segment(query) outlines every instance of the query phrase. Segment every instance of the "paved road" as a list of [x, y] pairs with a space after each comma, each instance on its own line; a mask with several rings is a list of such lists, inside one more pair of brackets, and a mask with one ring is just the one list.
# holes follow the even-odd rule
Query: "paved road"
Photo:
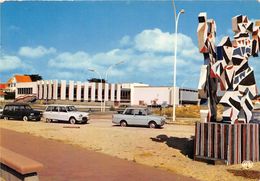
[[0, 145], [11, 150], [35, 160], [41, 162], [44, 166], [40, 173], [40, 181], [82, 181], [90, 180], [97, 181], [117, 181], [121, 180], [128, 181], [132, 180], [153, 181], [163, 181], [172, 180], [170, 181], [185, 180], [190, 181], [194, 179], [182, 176], [158, 169], [153, 168], [109, 156], [84, 149], [79, 147], [61, 143], [53, 140], [49, 140], [27, 134], [20, 133], [5, 129], [0, 129], [0, 137], [1, 135]]

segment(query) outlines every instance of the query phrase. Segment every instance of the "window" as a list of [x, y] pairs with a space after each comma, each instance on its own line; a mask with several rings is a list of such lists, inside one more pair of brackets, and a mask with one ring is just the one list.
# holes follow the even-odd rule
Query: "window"
[[141, 110], [138, 109], [134, 109], [132, 112], [133, 115], [139, 115], [139, 111]]
[[18, 94], [32, 94], [32, 88], [18, 88]]
[[148, 112], [144, 109], [140, 109], [138, 114], [141, 115], [145, 116], [147, 113]]
[[73, 106], [68, 106], [67, 109], [69, 111], [77, 111], [77, 109]]
[[62, 106], [63, 107], [60, 107], [59, 111], [62, 112], [67, 112], [66, 108]]
[[58, 112], [58, 107], [56, 106], [54, 106], [52, 110], [54, 112]]
[[125, 113], [127, 115], [132, 115], [133, 113], [133, 109], [127, 109]]
[[48, 107], [47, 107], [46, 111], [48, 112], [52, 111], [53, 107], [54, 106], [50, 106]]

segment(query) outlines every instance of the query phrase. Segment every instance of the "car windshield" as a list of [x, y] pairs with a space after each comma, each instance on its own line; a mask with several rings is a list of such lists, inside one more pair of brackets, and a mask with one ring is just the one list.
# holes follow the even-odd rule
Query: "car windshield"
[[73, 106], [68, 106], [67, 109], [67, 111], [77, 111], [77, 109]]

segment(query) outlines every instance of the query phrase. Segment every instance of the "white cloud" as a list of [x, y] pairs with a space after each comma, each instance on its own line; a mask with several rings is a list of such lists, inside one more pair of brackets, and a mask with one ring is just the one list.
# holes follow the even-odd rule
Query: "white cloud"
[[60, 54], [54, 58], [50, 59], [48, 63], [48, 64], [50, 67], [59, 68], [78, 69], [82, 69], [87, 68], [90, 64], [90, 58], [88, 54], [84, 52], [80, 51], [75, 53], [65, 52]]
[[[175, 35], [168, 32], [163, 32], [159, 29], [155, 28], [157, 29], [149, 30], [145, 30], [135, 36], [134, 40], [135, 42], [135, 48], [140, 51], [147, 52], [168, 53], [173, 53], [174, 51], [174, 44], [176, 40]], [[177, 55], [183, 56], [189, 58], [193, 57], [192, 58], [197, 60], [201, 60], [200, 55], [197, 46], [195, 46], [191, 38], [186, 35], [179, 33], [177, 35]]]
[[[118, 66], [116, 66], [109, 72], [108, 77], [109, 80], [116, 80], [132, 82], [144, 82], [154, 84], [164, 84], [172, 81], [173, 67], [173, 58], [174, 50], [173, 46], [174, 40], [174, 35], [167, 32], [163, 32], [159, 29], [154, 29], [152, 30], [145, 30], [133, 37], [125, 36], [119, 41], [119, 45], [127, 45], [127, 48], [122, 47], [113, 49], [106, 52], [101, 52], [94, 54], [90, 54], [86, 52], [82, 51], [71, 53], [73, 52], [64, 52], [49, 60], [48, 66], [54, 69], [58, 69], [63, 73], [56, 74], [57, 76], [66, 77], [69, 79], [75, 80], [75, 76], [80, 76], [79, 73], [68, 73], [71, 72], [88, 72], [87, 68], [93, 68], [100, 72], [104, 76], [108, 67], [120, 61], [124, 61], [124, 63]], [[190, 74], [199, 74], [200, 66], [203, 62], [203, 55], [198, 53], [198, 49], [194, 44], [191, 38], [183, 34], [178, 34], [177, 74], [184, 78], [189, 79]], [[97, 76], [95, 73], [88, 74], [90, 77]]]
[[0, 57], [0, 69], [1, 73], [3, 71], [8, 71], [23, 67], [24, 66], [22, 62], [19, 57], [16, 56], [4, 55]]
[[30, 58], [39, 58], [44, 56], [47, 55], [51, 54], [56, 53], [56, 49], [52, 47], [48, 48], [42, 47], [44, 46], [39, 46], [35, 48], [30, 47], [26, 46], [20, 48], [18, 53], [21, 57], [22, 56]]
[[119, 42], [121, 46], [124, 46], [131, 45], [131, 41], [130, 36], [126, 35], [127, 36], [122, 37]]

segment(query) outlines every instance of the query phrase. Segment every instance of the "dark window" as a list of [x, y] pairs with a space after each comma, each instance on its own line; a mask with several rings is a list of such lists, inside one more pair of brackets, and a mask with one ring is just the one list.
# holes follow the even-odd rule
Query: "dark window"
[[117, 97], [117, 90], [115, 90], [114, 98], [116, 101]]
[[61, 96], [61, 89], [60, 84], [57, 89], [57, 94], [58, 92], [57, 96], [58, 100]]
[[66, 87], [66, 98], [70, 97], [69, 96], [69, 87]]
[[125, 113], [127, 115], [133, 115], [133, 109], [127, 109]]
[[95, 89], [95, 99], [98, 99], [98, 89]]
[[48, 112], [52, 111], [53, 107], [54, 106], [49, 106], [48, 108], [47, 106], [46, 112]]
[[66, 108], [62, 106], [61, 108], [60, 106], [59, 112], [67, 112]]
[[88, 88], [88, 99], [91, 99], [91, 88]]
[[108, 94], [108, 98], [110, 101], [111, 97], [111, 90], [109, 88]]
[[74, 88], [74, 94], [73, 92], [74, 95], [73, 96], [75, 100], [77, 96], [77, 88]]
[[54, 112], [58, 112], [58, 107], [56, 106], [54, 106], [52, 110]]
[[81, 99], [84, 99], [84, 88], [82, 86], [81, 93]]

